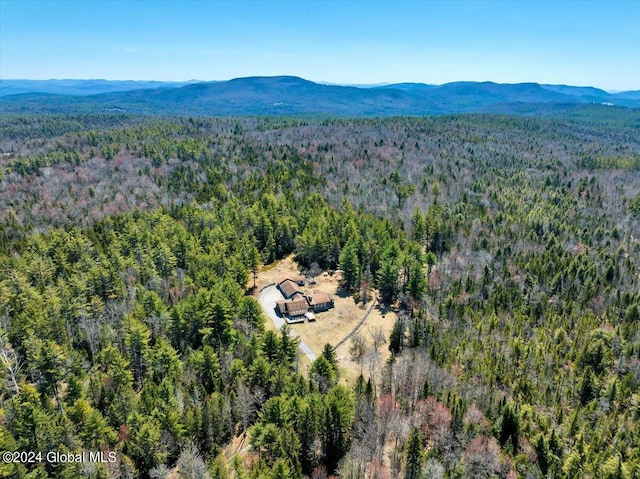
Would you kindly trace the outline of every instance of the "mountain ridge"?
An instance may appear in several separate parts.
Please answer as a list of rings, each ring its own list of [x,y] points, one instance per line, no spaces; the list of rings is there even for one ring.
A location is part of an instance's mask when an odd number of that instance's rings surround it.
[[[116,110],[139,114],[168,114],[214,116],[253,115],[314,115],[369,116],[421,115],[479,112],[490,112],[499,107],[499,111],[510,110],[504,105],[538,104],[551,108],[555,105],[596,103],[640,109],[640,92],[626,92],[611,94],[593,87],[576,87],[564,85],[541,85],[533,82],[509,84],[464,81],[435,85],[416,83],[403,83],[367,88],[321,84],[295,76],[244,76],[226,81],[172,83],[162,82],[118,82],[110,86],[108,81],[92,80],[84,85],[85,91],[91,91],[97,81],[101,89],[131,87],[124,91],[103,91],[91,94],[64,95],[47,92],[31,92],[0,96],[0,111],[7,113],[62,113],[112,111]]]
[[[79,79],[58,79],[40,80],[18,79],[0,79],[0,96],[6,96],[27,93],[45,93],[81,96],[110,92],[127,91],[137,89],[173,88],[199,82],[198,80],[178,81],[132,80]]]

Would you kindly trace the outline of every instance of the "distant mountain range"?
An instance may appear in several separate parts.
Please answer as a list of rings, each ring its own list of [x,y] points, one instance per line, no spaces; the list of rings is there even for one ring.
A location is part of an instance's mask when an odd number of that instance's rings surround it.
[[[112,81],[99,79],[91,80],[76,80],[72,79],[52,80],[17,80],[0,80],[0,96],[4,96],[28,93],[37,93],[78,96],[82,96],[105,93],[126,91],[142,89],[175,88],[199,82],[195,80],[180,82],[146,81]]]
[[[370,87],[359,87],[321,84],[291,76],[241,78],[219,82],[145,82],[93,80],[0,80],[0,113],[77,113],[122,112],[138,114],[221,116],[250,115],[304,115],[359,116],[423,115],[470,112],[532,113],[569,108],[573,105],[598,104],[640,109],[640,91],[623,92],[612,94],[596,88],[559,85],[541,85],[536,83],[500,84],[489,82],[458,82],[441,85],[430,85],[418,83],[403,83]]]

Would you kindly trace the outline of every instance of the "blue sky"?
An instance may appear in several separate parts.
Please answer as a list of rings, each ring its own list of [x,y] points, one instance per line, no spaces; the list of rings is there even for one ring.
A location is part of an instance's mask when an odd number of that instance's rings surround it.
[[[0,0],[0,78],[89,78],[151,80],[221,80],[254,75],[295,75],[316,81],[354,84],[410,81],[439,84],[459,80],[556,83],[594,86],[610,90],[640,89],[640,1],[478,1],[325,1],[321,2],[181,1],[58,1]]]

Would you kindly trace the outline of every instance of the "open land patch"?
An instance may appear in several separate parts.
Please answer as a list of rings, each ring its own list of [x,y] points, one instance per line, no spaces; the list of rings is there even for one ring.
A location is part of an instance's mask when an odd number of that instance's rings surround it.
[[[326,292],[333,298],[335,307],[327,311],[316,314],[316,321],[292,324],[291,328],[317,357],[321,354],[325,344],[336,345],[350,334],[357,327],[356,333],[362,336],[365,342],[365,351],[359,362],[353,358],[350,349],[352,342],[348,339],[335,349],[340,365],[341,380],[348,384],[352,384],[360,373],[367,377],[378,377],[380,369],[390,354],[386,343],[378,347],[377,355],[371,355],[374,351],[372,335],[374,331],[381,330],[384,338],[388,338],[397,316],[395,312],[372,302],[377,302],[375,291],[371,291],[371,299],[365,304],[355,302],[353,297],[340,287],[341,273],[323,272],[313,278],[314,284],[305,286],[305,290],[318,290]],[[258,298],[261,290],[290,276],[300,274],[300,269],[292,255],[260,269],[256,279],[255,297]],[[266,328],[274,330],[280,330],[265,312],[267,317]],[[301,361],[299,365],[301,372],[309,364],[309,360],[301,354]],[[373,308],[364,323],[357,326],[373,305]],[[249,286],[253,286],[252,278]]]

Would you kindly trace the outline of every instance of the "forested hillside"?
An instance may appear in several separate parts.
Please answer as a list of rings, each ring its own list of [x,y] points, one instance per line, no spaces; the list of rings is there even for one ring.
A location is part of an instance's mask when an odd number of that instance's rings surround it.
[[[633,91],[611,94],[599,89],[529,83],[505,84],[489,82],[454,82],[441,85],[405,84],[368,88],[320,84],[294,76],[256,76],[217,82],[198,82],[194,84],[151,82],[86,82],[69,80],[60,83],[53,80],[41,82],[0,81],[0,112],[4,114],[64,114],[122,112],[130,114],[192,116],[237,116],[244,115],[352,117],[386,117],[400,115],[425,115],[482,112],[520,114],[522,109],[529,110],[526,114],[541,115],[566,110],[579,110],[590,104],[604,110],[611,108],[624,111],[640,107],[638,92]]]
[[[0,463],[2,477],[77,477],[346,478],[640,478],[640,133],[635,112],[596,117],[586,111],[556,120],[492,115],[349,120],[153,118],[121,115],[5,116],[0,120],[0,450],[117,453],[115,463]],[[399,312],[387,343],[393,355],[378,378],[363,373],[355,385],[340,380],[340,365],[330,344],[308,370],[298,367],[296,340],[265,328],[265,319],[249,288],[251,273],[293,253],[302,268],[343,269],[345,288],[357,293],[361,284],[372,284],[384,306]]]

